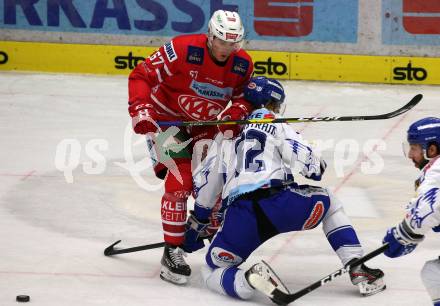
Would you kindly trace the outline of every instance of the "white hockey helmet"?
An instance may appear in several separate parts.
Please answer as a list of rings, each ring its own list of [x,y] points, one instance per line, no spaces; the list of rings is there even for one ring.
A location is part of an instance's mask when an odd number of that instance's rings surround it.
[[[221,10],[216,10],[213,14],[209,22],[208,27],[208,34],[209,42],[211,43],[214,36],[222,40],[227,42],[238,43],[240,47],[244,36],[244,28],[240,17],[238,13],[236,12]]]

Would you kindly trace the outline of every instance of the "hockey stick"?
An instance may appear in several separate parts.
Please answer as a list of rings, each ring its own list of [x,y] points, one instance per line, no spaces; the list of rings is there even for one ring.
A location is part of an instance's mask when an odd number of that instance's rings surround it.
[[[286,305],[294,301],[316,289],[332,281],[336,278],[348,272],[352,266],[353,267],[358,266],[380,254],[384,252],[388,247],[388,243],[382,244],[382,246],[375,250],[360,258],[356,261],[350,265],[340,269],[328,275],[316,282],[296,292],[291,294],[287,294],[283,292],[276,288],[274,290],[272,293],[272,298],[277,304],[282,305]]]
[[[322,122],[345,121],[354,121],[377,120],[389,119],[397,116],[410,110],[422,100],[423,96],[422,94],[417,94],[404,106],[394,111],[385,114],[377,115],[354,116],[326,117],[301,117],[287,118],[265,119],[232,120],[228,120],[224,121],[220,120],[214,121],[159,121],[156,123],[160,126],[198,126],[221,125],[249,124],[258,123],[290,123],[313,122]]]
[[[150,244],[134,247],[122,249],[116,249],[113,247],[122,241],[120,240],[119,240],[114,243],[106,248],[104,251],[104,255],[106,256],[110,256],[118,254],[128,253],[146,250],[151,249],[164,247],[165,243],[165,242],[156,243]]]
[[[144,245],[128,248],[121,249],[115,248],[113,247],[118,244],[122,241],[120,240],[119,240],[107,247],[104,251],[104,255],[106,256],[110,256],[120,254],[136,252],[146,250],[164,247],[166,242],[162,242]],[[199,239],[207,239],[209,240],[211,238],[205,237]]]

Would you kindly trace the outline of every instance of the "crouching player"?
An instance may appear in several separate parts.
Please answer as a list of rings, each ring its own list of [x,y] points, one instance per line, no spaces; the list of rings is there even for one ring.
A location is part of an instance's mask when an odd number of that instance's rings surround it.
[[[407,134],[407,138],[409,145],[408,156],[413,162],[415,166],[421,170],[420,176],[416,181],[416,188],[417,196],[410,201],[407,213],[402,222],[388,230],[384,238],[384,242],[389,242],[389,248],[385,252],[386,256],[393,258],[405,255],[413,251],[420,242],[424,240],[425,234],[431,229],[440,233],[440,118],[428,117],[413,123],[409,128]],[[435,306],[440,306],[440,259],[435,259],[426,262],[421,273],[422,279],[427,290],[430,295]]]
[[[217,195],[221,194],[226,209],[223,224],[211,243],[206,258],[207,267],[202,268],[203,279],[209,289],[235,298],[246,299],[251,298],[256,289],[264,293],[277,303],[270,293],[276,288],[288,294],[288,291],[268,265],[263,262],[256,264],[246,271],[239,268],[255,249],[272,237],[280,233],[313,229],[322,221],[324,233],[332,247],[345,267],[364,254],[355,231],[352,226],[340,203],[327,189],[308,185],[299,185],[293,182],[293,174],[300,173],[307,178],[319,181],[326,168],[325,162],[316,156],[309,144],[286,123],[271,124],[270,120],[264,124],[250,124],[245,126],[240,136],[232,140],[223,140],[221,135],[217,136],[204,162],[195,173],[196,202],[194,210],[188,220],[186,236],[186,250],[195,250],[201,247],[198,239],[208,224],[208,215]],[[245,97],[255,108],[249,119],[273,119],[283,105],[285,94],[282,86],[278,81],[262,77],[252,78],[245,91]],[[372,269],[363,264],[350,270],[351,283],[358,286],[362,295],[371,295],[386,289],[383,280],[384,273],[378,269]]]

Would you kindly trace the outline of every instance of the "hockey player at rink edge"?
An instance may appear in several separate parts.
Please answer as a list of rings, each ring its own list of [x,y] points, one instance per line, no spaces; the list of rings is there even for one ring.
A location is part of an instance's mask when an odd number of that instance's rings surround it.
[[[363,250],[355,231],[341,204],[328,189],[309,185],[299,185],[294,182],[294,175],[299,173],[308,179],[319,181],[324,173],[326,166],[325,162],[317,156],[309,144],[289,125],[285,123],[271,124],[250,124],[245,126],[240,136],[234,139],[224,139],[220,133],[215,139],[216,143],[211,146],[204,161],[194,172],[194,181],[196,196],[195,208],[188,220],[186,236],[186,248],[193,251],[204,246],[196,239],[209,223],[208,216],[218,194],[222,195],[223,204],[226,208],[223,223],[213,240],[206,255],[206,265],[202,269],[202,275],[207,287],[216,292],[240,299],[250,299],[254,294],[256,289],[265,294],[277,304],[270,293],[275,287],[288,294],[287,289],[272,270],[264,261],[256,264],[246,271],[238,267],[264,242],[278,234],[295,231],[311,230],[321,223],[327,239],[344,267],[363,255]],[[255,109],[248,118],[253,119],[275,118],[283,104],[285,97],[284,89],[278,81],[261,77],[252,78],[244,93],[247,100],[252,103]],[[384,274],[380,269],[372,269],[364,265],[352,268],[349,272],[352,284],[358,286],[362,295],[372,295],[385,289]]]
[[[389,242],[389,248],[385,251],[385,255],[392,258],[399,257],[412,252],[419,243],[423,241],[426,233],[432,229],[435,232],[440,232],[440,137],[440,118],[432,117],[427,117],[413,123],[409,128],[407,132],[407,139],[409,146],[406,151],[416,167],[422,170],[415,184],[416,192],[416,196],[412,199],[407,207],[407,211],[403,221],[388,230],[382,242]],[[422,280],[435,306],[440,306],[440,258],[426,262],[421,272]]]
[[[132,118],[133,128],[137,134],[145,134],[156,176],[165,180],[165,191],[161,201],[161,217],[165,243],[160,278],[178,284],[185,284],[192,271],[184,258],[185,254],[182,248],[187,217],[187,200],[193,189],[192,176],[192,157],[195,146],[206,140],[211,140],[220,131],[231,136],[238,134],[242,127],[235,125],[177,127],[159,127],[156,121],[202,121],[217,120],[220,113],[220,120],[240,120],[246,118],[252,109],[251,104],[243,99],[243,90],[253,73],[253,64],[248,53],[241,48],[244,37],[244,28],[237,12],[218,10],[213,13],[208,25],[208,33],[177,36],[160,48],[143,62],[139,63],[129,76],[129,113]],[[212,233],[216,231],[220,223],[216,218],[214,209],[209,229]]]

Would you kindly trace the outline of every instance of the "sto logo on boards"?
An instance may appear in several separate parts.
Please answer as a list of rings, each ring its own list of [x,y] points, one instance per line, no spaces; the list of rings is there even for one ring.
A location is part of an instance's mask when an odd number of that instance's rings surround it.
[[[393,70],[394,75],[393,79],[396,80],[406,80],[411,81],[415,80],[418,81],[422,81],[426,79],[428,75],[428,74],[427,70],[421,67],[413,67],[411,63],[410,61],[406,67],[395,67]]]
[[[130,51],[127,56],[120,55],[116,56],[114,60],[116,64],[115,67],[117,69],[125,69],[129,68],[130,70],[135,68],[139,62],[143,62],[145,58],[141,57],[133,56],[132,52]]]
[[[8,54],[6,52],[2,51],[0,51],[0,65],[2,64],[6,64],[8,61]]]
[[[280,76],[286,74],[287,70],[287,65],[282,62],[278,62],[272,61],[272,60],[271,56],[265,61],[256,61],[254,64],[254,71],[256,75],[264,75],[266,74],[270,76],[275,75],[273,74]]]

